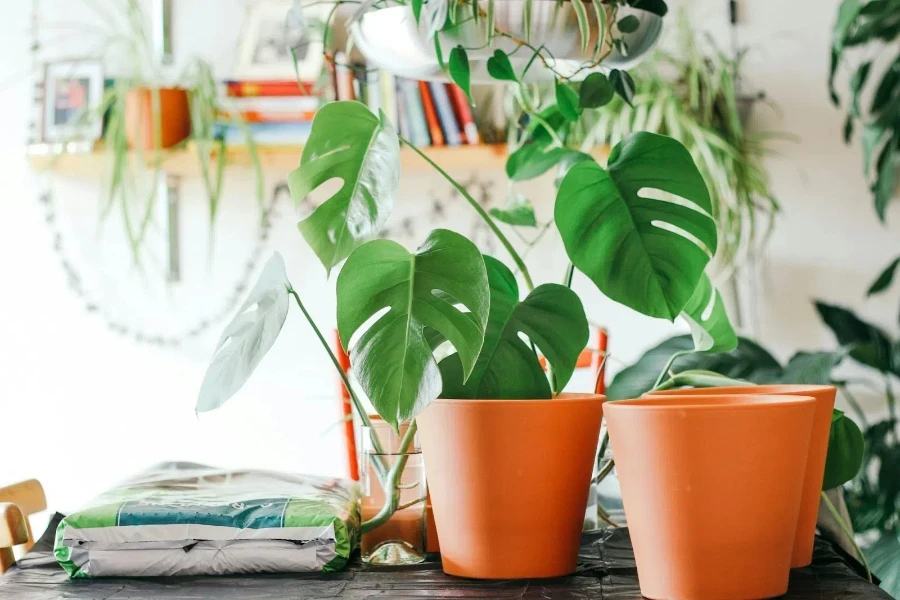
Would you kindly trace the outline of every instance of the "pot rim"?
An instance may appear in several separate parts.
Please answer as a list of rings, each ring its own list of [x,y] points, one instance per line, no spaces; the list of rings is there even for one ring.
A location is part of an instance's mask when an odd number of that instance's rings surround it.
[[[438,398],[432,404],[488,405],[500,403],[507,405],[514,404],[520,404],[524,406],[536,406],[534,405],[546,406],[550,405],[555,406],[588,402],[606,402],[606,396],[602,394],[586,393],[570,393],[564,392],[551,399],[463,399]]]
[[[834,389],[836,386],[820,384],[764,384],[760,385],[749,384],[737,386],[718,386],[702,388],[686,388],[667,390],[652,390],[645,393],[642,397],[681,396],[711,396],[717,393],[725,395],[802,395],[806,392],[822,392]]]
[[[606,402],[604,410],[608,413],[609,410],[618,411],[639,411],[672,412],[676,411],[707,412],[726,410],[769,410],[773,408],[801,405],[813,405],[817,402],[813,396],[761,394],[686,395],[677,395],[667,396],[660,394],[640,398]]]

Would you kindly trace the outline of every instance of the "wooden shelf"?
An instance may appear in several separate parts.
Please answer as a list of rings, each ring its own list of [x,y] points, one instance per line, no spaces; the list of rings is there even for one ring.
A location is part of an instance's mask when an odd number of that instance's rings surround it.
[[[60,176],[79,179],[96,179],[104,176],[108,169],[109,157],[99,144],[92,149],[67,149],[61,146],[33,145],[28,149],[29,161],[32,169],[38,171],[50,171]],[[475,169],[482,170],[503,169],[506,161],[506,145],[488,145],[428,148],[425,153],[445,170]],[[258,146],[257,151],[264,171],[286,174],[299,166],[302,146]],[[168,174],[188,178],[201,176],[201,169],[195,146],[189,144],[185,147],[164,151],[161,166]],[[250,169],[252,165],[251,157],[246,147],[234,146],[226,149],[228,167]],[[424,171],[431,168],[426,161],[408,148],[402,148],[401,153],[401,163],[404,171]],[[149,164],[153,153],[145,153],[144,160]]]

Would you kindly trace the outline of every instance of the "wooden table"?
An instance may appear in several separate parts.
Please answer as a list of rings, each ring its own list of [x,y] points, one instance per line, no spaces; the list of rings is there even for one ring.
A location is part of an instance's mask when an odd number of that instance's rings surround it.
[[[583,600],[588,598],[626,600],[640,599],[636,569],[627,529],[608,530],[584,536],[578,571],[572,576],[548,580],[480,581],[444,576],[437,554],[421,565],[397,568],[369,568],[355,562],[344,572],[332,574],[124,579],[69,580],[52,555],[53,536],[61,515],[56,515],[46,532],[28,555],[0,579],[0,600],[196,600],[201,598],[256,600],[288,599],[292,600],[386,598],[467,598]],[[887,594],[861,577],[859,565],[826,540],[817,538],[813,566],[792,571],[787,600],[826,600],[852,598],[856,600],[891,600]]]

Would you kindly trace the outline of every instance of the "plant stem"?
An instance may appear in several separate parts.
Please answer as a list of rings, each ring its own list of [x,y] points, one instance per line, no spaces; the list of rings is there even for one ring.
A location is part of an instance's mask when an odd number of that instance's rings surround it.
[[[361,402],[351,386],[347,376],[333,352],[330,345],[325,339],[321,332],[306,309],[299,296],[295,290],[289,288],[288,293],[292,295],[307,321],[313,329],[319,340],[329,356],[337,372],[349,394],[354,407],[358,414],[363,425],[369,429],[372,446],[377,454],[384,454],[384,451],[375,432],[370,419]]]
[[[592,480],[592,484],[596,484],[600,482],[611,472],[615,465],[614,459],[611,459],[610,462],[605,465]]]
[[[436,170],[462,195],[485,222],[496,236],[507,251],[523,275],[528,291],[532,291],[535,286],[526,265],[521,257],[493,220],[481,206],[468,192],[464,187],[455,180],[429,157],[411,142],[398,135],[399,140],[413,150]]]
[[[855,550],[866,571],[868,582],[873,583],[870,567],[865,555],[856,542],[852,531],[849,526],[842,517],[828,497],[826,492],[822,490],[821,496],[827,508]]]
[[[387,476],[382,482],[385,495],[385,504],[373,518],[362,523],[361,531],[365,533],[373,530],[387,522],[400,507],[400,489],[398,488],[399,478],[404,469],[409,457],[408,450],[417,430],[417,425],[414,419],[410,424],[400,443],[399,455],[396,462],[391,468]]]
[[[563,284],[567,287],[572,288],[572,282],[574,274],[574,264],[569,261],[564,278]]]
[[[665,379],[673,365],[676,359],[683,355],[692,353],[690,351],[679,351],[672,355],[659,375],[652,389],[659,389],[659,387]]]

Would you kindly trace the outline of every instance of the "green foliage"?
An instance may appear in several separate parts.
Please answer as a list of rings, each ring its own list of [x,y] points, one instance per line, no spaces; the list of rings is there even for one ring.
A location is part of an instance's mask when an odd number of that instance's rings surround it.
[[[484,341],[490,300],[490,291],[482,257],[473,243],[455,232],[439,229],[432,232],[415,254],[411,254],[399,244],[388,240],[375,240],[362,245],[351,254],[337,279],[338,329],[344,347],[351,351],[353,374],[379,414],[395,428],[403,421],[413,418],[440,394],[442,385],[439,370],[425,336],[426,328],[434,329],[451,343],[461,359],[463,380],[471,374]],[[367,328],[362,327],[375,319]]]
[[[533,207],[531,203],[526,197],[517,194],[510,197],[507,202],[504,208],[491,208],[490,215],[496,219],[509,225],[529,227],[535,227],[537,223]]]
[[[628,0],[627,3],[631,7],[647,11],[662,17],[666,15],[668,11],[668,8],[664,0]]]
[[[586,108],[598,108],[607,104],[613,99],[615,92],[612,85],[606,75],[602,73],[592,73],[585,78],[581,85],[579,92],[579,107],[583,109]]]
[[[496,49],[492,57],[488,58],[486,65],[489,75],[495,79],[503,81],[517,82],[517,78],[515,72],[507,55],[503,50]]]
[[[291,287],[287,278],[283,258],[276,252],[265,266],[252,290],[234,318],[226,327],[221,335],[201,386],[196,405],[196,412],[204,412],[216,409],[225,403],[244,385],[277,338],[286,319],[290,302],[289,291]]]
[[[609,78],[615,92],[629,105],[633,105],[633,100],[635,92],[635,82],[627,72],[616,69],[612,69],[609,75]]]
[[[460,45],[453,48],[451,51],[448,64],[451,78],[463,91],[471,102],[470,79],[470,70],[467,53],[464,47]]]
[[[561,81],[557,80],[555,84],[555,94],[558,108],[563,116],[570,121],[576,121],[580,118],[581,109],[579,103],[579,95],[570,87]]]
[[[728,319],[720,293],[711,283],[707,275],[703,274],[699,283],[684,309],[681,316],[687,321],[691,329],[695,350],[699,352],[730,352],[738,346],[738,339]]]
[[[831,376],[832,371],[844,358],[844,352],[821,351],[813,352],[799,351],[791,358],[785,367],[779,382],[789,384],[815,384],[826,385],[832,383]]]
[[[587,13],[587,9],[582,1],[570,2],[576,16],[577,24],[578,24],[581,43],[581,52],[584,53],[587,51],[590,41],[590,24]]]
[[[561,147],[554,147],[544,144],[533,142],[521,147],[509,155],[505,167],[507,176],[513,181],[524,181],[532,179],[544,174],[567,158],[573,158],[581,160],[591,160],[590,156],[575,150]]]
[[[671,138],[648,133],[636,133],[612,149],[606,171],[594,162],[583,162],[572,166],[560,184],[555,207],[555,220],[570,259],[608,297],[646,315],[674,320],[688,303],[717,244],[715,224],[709,215],[710,203],[707,189],[688,152]],[[678,198],[675,203],[667,193]]]
[[[484,256],[490,286],[490,310],[483,348],[470,377],[464,383],[464,372],[461,357],[455,353],[441,361],[440,368],[444,386],[442,396],[450,398],[497,398],[516,399],[551,398],[551,387],[534,351],[519,335],[524,335],[543,353],[553,370],[557,390],[562,389],[571,377],[579,355],[587,343],[589,334],[587,320],[580,299],[570,288],[557,284],[544,284],[537,287],[521,302],[518,285],[512,272],[499,261],[489,256]]]
[[[857,475],[863,458],[865,446],[863,435],[859,428],[853,420],[845,417],[843,411],[835,410],[832,420],[823,486],[823,490],[829,490],[840,486],[852,480]]]
[[[872,296],[880,293],[888,289],[893,281],[894,275],[898,265],[900,262],[900,257],[897,257],[880,273],[876,280],[872,283],[867,292],[867,296]]]
[[[814,304],[822,320],[835,335],[840,345],[844,347],[849,351],[849,355],[858,362],[884,373],[900,373],[895,355],[897,346],[882,329],[863,320],[847,309],[818,301]]]
[[[298,224],[300,232],[329,273],[357,247],[381,231],[392,208],[399,185],[399,143],[396,133],[387,121],[372,114],[364,104],[345,101],[326,104],[317,112],[310,137],[304,147],[299,167],[289,175],[288,181],[292,197],[298,202],[324,183],[334,178],[343,180],[340,189],[324,202],[308,217]]]
[[[636,32],[640,25],[640,22],[636,16],[630,15],[621,19],[617,24],[618,29],[623,33],[631,33]]]
[[[900,38],[900,0],[844,0],[840,5],[833,32],[828,86],[832,100],[836,106],[841,102],[834,85],[838,66],[852,62],[844,53],[849,50],[852,56],[858,56],[860,47],[866,47],[866,60],[854,66],[847,64],[854,70],[849,82],[850,100],[844,130],[845,141],[850,142],[856,120],[863,126],[864,173],[870,184],[876,213],[881,221],[885,221],[887,207],[896,194],[897,179],[900,166],[900,55],[896,55],[897,42]],[[873,65],[882,63],[871,57],[886,54],[894,58],[880,75],[880,79],[874,87],[871,104],[868,111],[861,109],[861,101],[867,90],[866,84],[873,79]],[[877,153],[877,161],[872,160]]]

